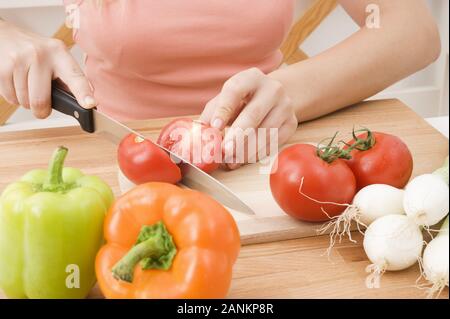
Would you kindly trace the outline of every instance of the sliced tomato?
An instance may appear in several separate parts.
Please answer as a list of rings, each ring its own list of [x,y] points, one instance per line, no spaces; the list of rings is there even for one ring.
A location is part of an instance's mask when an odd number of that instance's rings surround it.
[[[286,148],[280,152],[272,168],[270,179],[270,185],[273,197],[282,209],[288,214],[298,219],[306,221],[324,221],[343,212],[344,206],[333,204],[325,204],[323,203],[351,204],[356,191],[356,181],[352,172],[343,160],[339,159],[334,159],[330,164],[318,156],[317,147],[307,144],[297,144]]]
[[[206,124],[186,118],[174,120],[166,125],[162,130],[157,141],[158,144],[164,147],[208,173],[217,169],[222,161],[222,155],[221,146],[223,137],[220,131]]]
[[[140,184],[148,182],[165,182],[174,184],[181,180],[181,173],[180,169],[170,158],[168,154],[149,140],[139,137],[131,133],[122,140],[118,148],[118,160],[119,166],[124,175],[135,184]]]
[[[361,147],[354,149],[350,152],[351,158],[346,162],[353,172],[357,181],[357,188],[360,189],[368,185],[375,184],[386,184],[398,188],[402,188],[406,186],[411,176],[413,168],[413,158],[410,151],[405,143],[399,138],[393,135],[377,132],[365,132],[357,136],[358,139],[366,142]],[[353,139],[346,144],[352,145],[357,141]]]

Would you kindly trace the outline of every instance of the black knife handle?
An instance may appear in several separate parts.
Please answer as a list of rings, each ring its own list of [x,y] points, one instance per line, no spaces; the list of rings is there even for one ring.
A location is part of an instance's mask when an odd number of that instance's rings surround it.
[[[82,129],[87,132],[91,133],[95,133],[95,128],[93,114],[93,109],[85,109],[79,105],[75,98],[71,94],[60,88],[53,86],[52,89],[52,108],[62,113],[72,117],[76,119],[79,123]]]

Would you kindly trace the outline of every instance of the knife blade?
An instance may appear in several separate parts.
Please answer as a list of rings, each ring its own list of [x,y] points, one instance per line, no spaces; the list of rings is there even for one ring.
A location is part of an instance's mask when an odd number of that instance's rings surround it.
[[[58,87],[54,86],[52,89],[52,108],[67,115],[74,117],[79,123],[82,129],[89,133],[96,133],[101,135],[108,140],[118,145],[123,138],[131,133],[146,139],[143,135],[95,109],[85,109],[80,106],[72,95],[66,91]],[[206,193],[228,207],[246,214],[255,215],[254,211],[227,187],[211,176],[167,149],[155,143],[157,146],[167,152],[174,162],[178,164],[182,173],[182,184],[190,188]]]

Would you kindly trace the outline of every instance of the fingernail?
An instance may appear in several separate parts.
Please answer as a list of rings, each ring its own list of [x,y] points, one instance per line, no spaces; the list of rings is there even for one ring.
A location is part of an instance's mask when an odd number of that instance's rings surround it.
[[[87,96],[86,98],[85,96],[84,102],[84,106],[87,108],[92,108],[96,106],[97,104],[96,100],[92,97],[91,96]]]
[[[223,120],[219,118],[215,118],[217,119],[214,119],[212,123],[212,127],[213,127],[217,129],[221,129],[223,124]]]

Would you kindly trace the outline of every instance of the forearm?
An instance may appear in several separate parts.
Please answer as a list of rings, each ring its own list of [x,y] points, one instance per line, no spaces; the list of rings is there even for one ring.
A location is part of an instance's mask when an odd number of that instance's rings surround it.
[[[436,59],[440,51],[439,36],[432,21],[425,19],[421,21],[417,20],[416,12],[388,6],[382,8],[381,19],[381,29],[371,29],[363,27],[356,33],[341,43],[317,56],[274,72],[270,76],[280,81],[291,98],[296,109],[297,118],[300,122],[313,119],[343,107],[360,101],[375,94],[401,79],[421,69]]]

